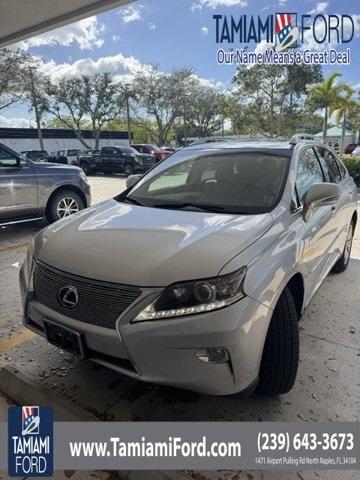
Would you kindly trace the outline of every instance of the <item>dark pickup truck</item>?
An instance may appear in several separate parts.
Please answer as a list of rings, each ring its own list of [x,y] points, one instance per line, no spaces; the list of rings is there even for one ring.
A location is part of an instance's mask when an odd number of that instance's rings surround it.
[[[135,173],[144,173],[156,163],[153,155],[147,154],[141,154],[131,147],[120,146],[118,147],[102,147],[101,150],[90,150],[85,152],[79,156],[79,165],[87,175],[90,175],[97,172],[110,173],[122,173],[129,176]]]

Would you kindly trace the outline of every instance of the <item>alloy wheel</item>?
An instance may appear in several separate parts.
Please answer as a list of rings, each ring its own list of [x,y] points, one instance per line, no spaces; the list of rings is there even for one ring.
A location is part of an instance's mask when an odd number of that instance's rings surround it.
[[[69,197],[63,197],[58,203],[56,210],[57,211],[57,215],[59,219],[67,217],[79,211],[79,206],[77,202],[73,198]]]

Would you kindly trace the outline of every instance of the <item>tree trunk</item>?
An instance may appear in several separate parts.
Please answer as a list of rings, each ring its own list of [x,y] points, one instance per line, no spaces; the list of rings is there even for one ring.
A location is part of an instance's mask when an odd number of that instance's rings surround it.
[[[346,120],[347,118],[346,111],[345,111],[343,116],[342,131],[341,141],[340,150],[341,153],[344,153],[345,133],[346,135]]]
[[[327,132],[328,114],[328,109],[326,106],[325,111],[324,117],[323,130],[323,141],[325,144],[327,136]]]
[[[86,149],[90,149],[91,148],[84,140],[82,136],[78,131],[73,129],[73,130],[75,133],[77,138],[80,142]]]
[[[99,150],[100,135],[100,131],[96,131],[94,132],[95,144],[95,150]]]

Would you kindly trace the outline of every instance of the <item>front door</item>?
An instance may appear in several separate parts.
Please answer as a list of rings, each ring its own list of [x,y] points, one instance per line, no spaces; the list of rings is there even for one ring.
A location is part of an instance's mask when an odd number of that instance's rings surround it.
[[[11,150],[1,146],[0,149],[0,221],[15,219],[22,217],[32,216],[37,213],[38,206],[37,178],[34,164],[30,161],[17,156],[17,154]]]
[[[304,222],[305,238],[305,248],[303,254],[303,261],[307,264],[309,292],[310,296],[320,283],[328,268],[333,258],[333,247],[336,236],[332,223],[333,209],[331,206],[325,206],[315,209],[309,220]],[[297,194],[300,204],[303,204],[306,194],[313,183],[322,183],[326,181],[322,168],[313,148],[307,146],[300,154],[298,162],[296,185]]]

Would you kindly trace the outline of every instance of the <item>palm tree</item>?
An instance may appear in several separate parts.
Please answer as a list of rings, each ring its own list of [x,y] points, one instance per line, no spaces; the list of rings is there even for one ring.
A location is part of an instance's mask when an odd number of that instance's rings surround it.
[[[307,89],[308,91],[308,102],[313,109],[324,108],[323,138],[323,141],[326,141],[328,120],[331,115],[332,114],[343,97],[343,93],[346,93],[348,86],[346,83],[336,81],[343,75],[338,72],[333,72],[322,82],[309,85]]]
[[[353,101],[352,97],[355,92],[349,85],[344,85],[344,95],[339,99],[338,103],[334,108],[336,123],[339,124],[342,120],[342,134],[341,139],[340,152],[343,153],[345,139],[347,119],[347,113],[351,106]]]

